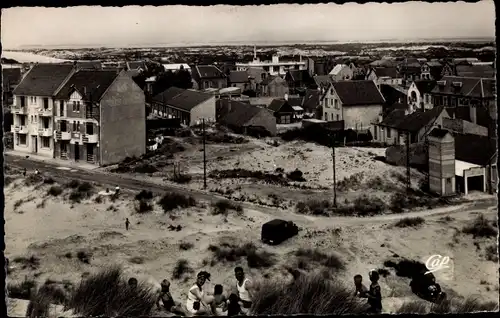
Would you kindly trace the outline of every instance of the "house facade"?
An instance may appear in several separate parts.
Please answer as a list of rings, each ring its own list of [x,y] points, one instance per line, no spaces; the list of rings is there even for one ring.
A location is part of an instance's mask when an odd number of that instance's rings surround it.
[[[333,81],[350,80],[353,78],[354,74],[354,69],[345,64],[338,64],[334,66],[334,68],[329,73]]]
[[[413,81],[410,85],[408,89],[407,99],[407,103],[415,110],[420,109],[432,109],[433,105],[432,103],[431,92],[437,82],[433,81]]]
[[[112,71],[78,71],[68,80],[55,96],[54,123],[54,157],[60,159],[83,161],[101,166],[118,163],[128,157],[139,157],[146,152],[146,130],[145,97],[141,88],[123,71],[119,73]]]
[[[295,116],[296,112],[291,104],[285,99],[274,99],[268,107],[268,110],[272,112],[276,119],[276,124],[288,124],[292,123],[296,121]]]
[[[252,87],[249,75],[247,71],[230,71],[229,76],[228,82],[228,86],[240,88],[242,92],[247,90],[252,89]]]
[[[374,81],[378,88],[380,89],[380,85],[403,85],[403,78],[399,74],[396,67],[377,67],[375,68],[370,68],[367,73],[365,79],[368,80]]]
[[[289,88],[287,82],[282,78],[278,76],[271,76],[263,75],[265,76],[260,85],[261,90],[259,96],[266,97],[284,98],[285,95],[289,94]]]
[[[221,115],[218,121],[221,124],[231,129],[236,132],[250,135],[265,136],[275,136],[277,133],[276,118],[271,111],[265,108],[251,105],[249,104],[236,101],[226,100],[220,100],[220,111]]]
[[[212,94],[200,92],[193,90],[186,90],[172,87],[153,97],[152,106],[152,113],[165,118],[178,118],[183,125],[190,126],[199,125],[203,119],[207,122],[215,122],[216,118],[216,96]]]
[[[288,70],[307,70],[309,64],[307,60],[302,60],[302,57],[300,57],[299,61],[286,61],[280,60],[279,54],[274,54],[271,60],[262,61],[257,57],[256,48],[254,48],[254,55],[253,60],[247,63],[236,63],[236,71],[245,71],[249,68],[257,67],[258,68],[263,68],[265,72],[273,76],[284,76]]]
[[[12,130],[14,139],[14,150],[20,152],[31,153],[50,158],[54,158],[54,110],[55,102],[54,97],[57,92],[77,69],[71,64],[35,64],[25,75],[21,81],[16,87],[13,92],[13,104],[12,108],[13,118]]]
[[[214,65],[194,65],[191,71],[192,78],[195,83],[196,81],[196,87],[201,90],[201,89],[214,88],[227,88],[227,77],[219,68]]]

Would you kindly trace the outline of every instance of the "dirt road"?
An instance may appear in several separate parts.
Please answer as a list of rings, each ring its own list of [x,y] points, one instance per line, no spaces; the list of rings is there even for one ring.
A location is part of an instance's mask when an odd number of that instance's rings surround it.
[[[31,170],[38,169],[41,173],[50,175],[57,181],[66,181],[69,179],[78,179],[82,181],[95,182],[112,187],[119,186],[125,189],[138,190],[147,189],[159,194],[164,192],[171,191],[190,195],[199,200],[211,202],[215,202],[225,198],[215,194],[198,190],[190,189],[175,185],[166,183],[162,184],[135,179],[133,177],[106,172],[80,169],[71,169],[60,167],[52,163],[26,159],[21,157],[5,154],[5,161],[7,166],[23,168]],[[240,203],[249,213],[265,214],[274,217],[294,221],[297,225],[307,227],[312,226],[316,228],[338,227],[344,225],[353,225],[367,223],[379,223],[390,222],[407,217],[414,217],[418,216],[422,217],[443,215],[451,213],[469,214],[474,212],[483,211],[493,211],[496,207],[496,201],[492,199],[486,201],[470,202],[463,205],[396,214],[389,214],[370,217],[316,217],[297,214],[292,211],[266,207],[245,202]]]

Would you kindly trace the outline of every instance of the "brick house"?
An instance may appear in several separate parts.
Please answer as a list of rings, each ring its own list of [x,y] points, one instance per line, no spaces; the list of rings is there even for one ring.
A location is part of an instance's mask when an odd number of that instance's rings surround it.
[[[54,138],[55,142],[54,151],[55,158],[87,162],[102,166],[118,163],[127,157],[140,156],[146,152],[146,128],[145,97],[141,88],[124,71],[118,72],[112,71],[80,70],[73,74],[55,95],[54,114],[55,129]]]
[[[216,95],[210,94],[188,89],[186,90],[175,87],[172,87],[153,97],[152,104],[152,113],[159,116],[167,118],[176,118],[180,119],[181,123],[188,126],[192,126],[200,124],[203,118],[208,122],[214,122],[216,119]]]

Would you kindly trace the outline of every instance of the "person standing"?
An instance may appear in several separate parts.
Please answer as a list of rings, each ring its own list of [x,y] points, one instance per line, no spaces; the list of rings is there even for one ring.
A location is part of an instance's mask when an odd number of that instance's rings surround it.
[[[382,311],[382,301],[381,290],[380,286],[378,282],[379,278],[379,274],[376,270],[372,270],[371,272],[370,270],[369,276],[371,283],[369,291],[367,294],[368,301],[368,305],[370,306],[369,313],[380,314]]]
[[[127,232],[129,229],[130,222],[128,218],[126,218],[125,225]]]
[[[239,299],[242,304],[243,310],[247,315],[252,305],[252,291],[253,287],[252,283],[249,279],[245,277],[245,274],[242,267],[235,267],[235,276],[237,281],[236,285]]]
[[[211,307],[205,300],[205,294],[203,288],[203,286],[208,278],[209,281],[208,273],[202,271],[198,273],[196,282],[189,290],[187,299],[186,304],[187,310],[193,315],[212,315],[216,314],[212,312]]]
[[[27,171],[27,170],[25,167],[23,170],[23,176],[26,177]]]

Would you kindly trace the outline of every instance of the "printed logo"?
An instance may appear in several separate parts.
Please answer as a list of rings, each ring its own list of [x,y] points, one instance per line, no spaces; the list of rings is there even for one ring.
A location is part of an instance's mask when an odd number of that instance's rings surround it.
[[[430,256],[427,260],[425,264],[428,270],[425,274],[432,273],[440,270],[452,268],[450,266],[450,257],[437,254],[434,255]]]

